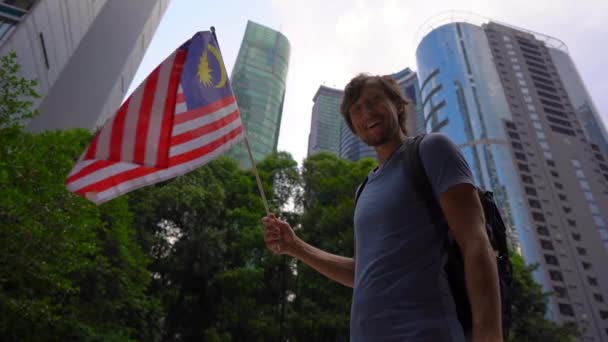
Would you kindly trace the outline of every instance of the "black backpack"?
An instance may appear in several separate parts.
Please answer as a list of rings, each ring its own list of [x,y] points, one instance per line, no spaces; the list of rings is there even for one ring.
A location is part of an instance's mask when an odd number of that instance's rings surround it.
[[[496,259],[499,279],[502,314],[503,336],[507,337],[512,320],[511,309],[512,266],[510,260],[505,225],[494,199],[492,192],[482,190],[478,188],[477,190],[483,207],[486,221],[486,231],[493,248],[496,253]],[[444,245],[444,251],[447,255],[445,269],[452,295],[455,301],[458,318],[466,334],[472,332],[472,312],[466,288],[463,257],[456,242],[448,231],[446,241]],[[419,146],[424,135],[420,135],[410,139],[406,143],[405,158],[407,175],[419,195],[424,198],[434,225],[438,227],[446,226],[443,213],[435,196],[420,158]],[[357,189],[355,200],[355,205],[367,181],[367,178]]]

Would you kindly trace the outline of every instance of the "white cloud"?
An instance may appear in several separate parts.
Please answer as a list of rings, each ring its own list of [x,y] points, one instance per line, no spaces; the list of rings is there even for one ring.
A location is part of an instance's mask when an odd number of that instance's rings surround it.
[[[273,0],[272,7],[282,24],[280,28],[290,41],[292,47],[286,98],[278,149],[291,152],[296,160],[301,161],[306,155],[313,95],[321,84],[342,88],[357,72],[369,72],[375,74],[393,73],[408,67],[416,70],[414,37],[423,23],[438,13],[454,8],[454,2],[445,0],[407,1],[386,0],[330,1],[314,0],[303,2]],[[577,1],[574,6],[571,0],[529,2],[522,0],[500,1],[474,0],[460,3],[459,8],[531,30],[557,37],[566,43],[583,79],[604,119],[608,123],[608,99],[601,95],[608,93],[608,79],[605,66],[608,36],[608,1],[602,0]]]

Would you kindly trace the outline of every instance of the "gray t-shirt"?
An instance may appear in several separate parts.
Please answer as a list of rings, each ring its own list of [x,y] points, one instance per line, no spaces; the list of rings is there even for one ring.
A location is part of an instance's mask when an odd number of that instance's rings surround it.
[[[410,341],[459,342],[464,341],[462,329],[457,319],[452,298],[443,268],[444,262],[441,251],[447,229],[433,225],[425,203],[416,193],[406,174],[404,149],[406,145],[402,144],[378,170],[372,171],[356,205],[354,218],[356,245],[354,294],[351,310],[351,341],[359,342]],[[465,183],[473,184],[471,172],[464,158],[453,143],[444,134],[432,133],[424,137],[420,146],[421,159],[435,194],[437,198],[454,185]]]

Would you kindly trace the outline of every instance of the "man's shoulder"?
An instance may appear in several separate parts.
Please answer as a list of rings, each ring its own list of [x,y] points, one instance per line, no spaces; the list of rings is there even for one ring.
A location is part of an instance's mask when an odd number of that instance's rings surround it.
[[[432,154],[439,153],[444,153],[455,148],[456,147],[452,140],[444,134],[436,132],[432,132],[423,136],[420,142],[420,153],[428,152]]]

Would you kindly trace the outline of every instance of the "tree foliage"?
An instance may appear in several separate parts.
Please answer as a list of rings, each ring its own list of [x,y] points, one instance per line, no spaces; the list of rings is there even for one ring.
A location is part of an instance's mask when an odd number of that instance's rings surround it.
[[[58,340],[134,340],[149,339],[154,332],[157,313],[156,299],[147,295],[150,273],[146,268],[148,260],[136,243],[131,229],[132,215],[124,198],[99,207],[69,193],[64,186],[65,177],[90,139],[90,133],[84,131],[48,132],[38,135],[29,134],[23,130],[23,120],[35,116],[27,99],[33,93],[32,84],[18,77],[13,59],[5,56],[0,69],[2,80],[0,142],[0,235],[0,331],[3,340],[35,341]]]

